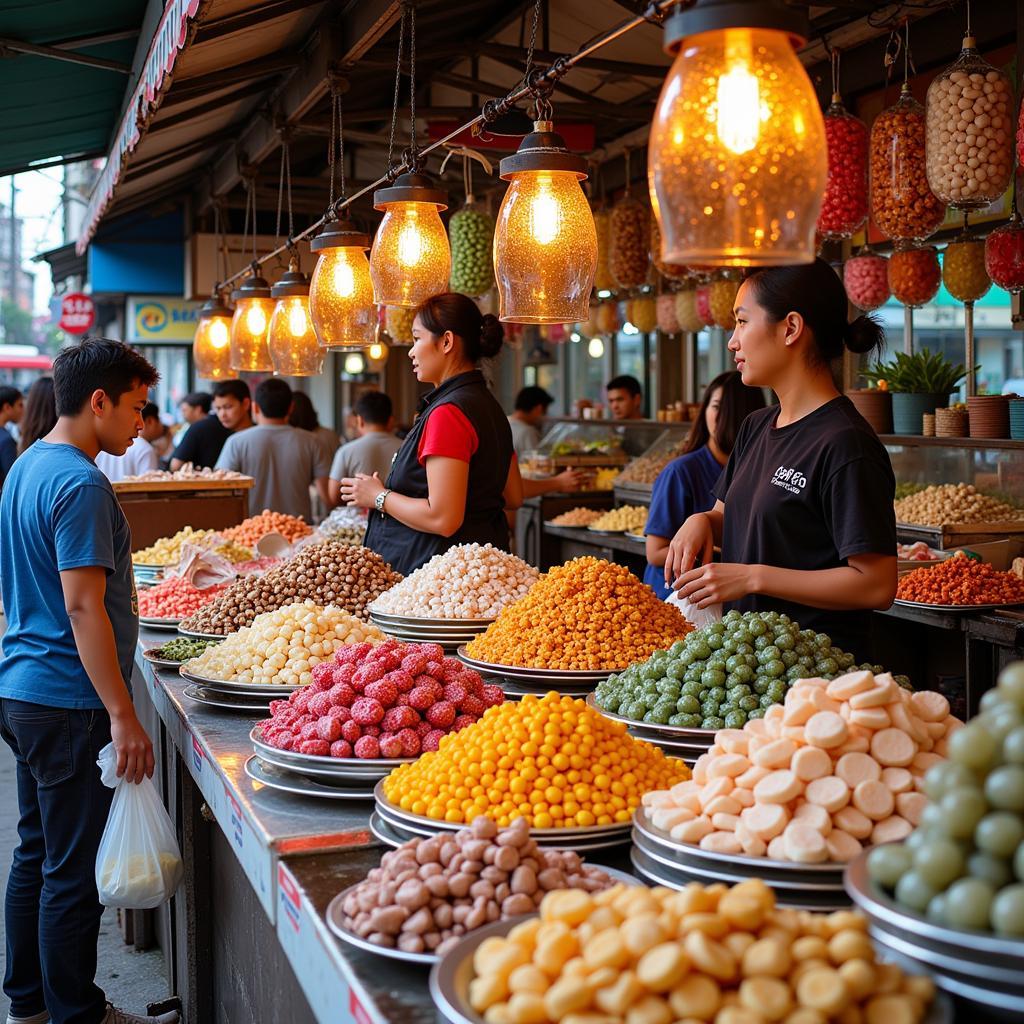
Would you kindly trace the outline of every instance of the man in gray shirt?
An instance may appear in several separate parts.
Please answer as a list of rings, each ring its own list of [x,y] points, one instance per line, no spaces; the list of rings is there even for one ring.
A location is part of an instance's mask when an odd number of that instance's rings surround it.
[[[515,398],[515,409],[508,419],[512,430],[514,451],[521,461],[526,452],[539,447],[541,439],[540,427],[549,407],[554,401],[554,397],[541,387],[528,386],[521,389]]]
[[[394,457],[403,442],[393,434],[392,402],[388,395],[378,391],[368,391],[361,395],[354,406],[360,438],[344,444],[336,453],[330,471],[329,489],[332,506],[338,505],[341,499],[340,486],[341,479],[353,477],[360,472],[371,476],[376,472],[382,481],[386,481]]]
[[[328,484],[329,463],[313,434],[287,424],[293,401],[291,388],[281,378],[269,378],[257,387],[253,404],[257,427],[230,435],[217,461],[216,468],[234,470],[252,477],[255,483],[249,494],[249,513],[254,516],[266,509],[312,520],[310,485],[314,483],[324,503],[329,503]]]

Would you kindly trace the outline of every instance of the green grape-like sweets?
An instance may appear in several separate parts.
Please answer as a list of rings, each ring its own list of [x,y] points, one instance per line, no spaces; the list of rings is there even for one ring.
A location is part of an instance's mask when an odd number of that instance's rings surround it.
[[[897,903],[947,928],[988,932],[1024,941],[1024,661],[1008,666],[1000,675],[997,687],[985,694],[980,714],[949,737],[948,760],[933,765],[924,776],[923,789],[929,801],[917,827],[903,842],[878,846],[868,854],[867,869],[875,884],[892,893]]]
[[[468,204],[450,217],[449,230],[451,249],[451,263],[450,286],[453,291],[475,297],[485,294],[494,284],[492,253],[494,223],[491,216]]]
[[[721,621],[688,634],[686,638],[599,684],[595,695],[599,707],[623,717],[651,724],[705,729],[740,728],[750,719],[763,717],[767,708],[784,701],[787,690],[797,679],[815,677],[832,679],[856,667],[854,656],[835,648],[826,634],[802,629],[786,615],[773,612],[729,612]],[[861,665],[877,674],[883,672],[882,666]]]

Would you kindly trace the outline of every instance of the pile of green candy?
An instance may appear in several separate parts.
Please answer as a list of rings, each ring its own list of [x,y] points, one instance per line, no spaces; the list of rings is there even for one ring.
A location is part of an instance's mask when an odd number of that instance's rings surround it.
[[[783,702],[790,685],[797,679],[815,677],[831,679],[855,668],[855,657],[833,646],[827,634],[802,629],[786,615],[775,612],[740,612],[732,610],[718,623],[692,632],[666,650],[657,651],[645,662],[635,664],[598,685],[594,696],[599,707],[620,716],[649,724],[708,729],[740,728],[750,719],[763,717],[767,707]],[[865,664],[858,667],[881,673],[883,667]]]
[[[199,656],[209,647],[214,645],[218,641],[184,638],[179,637],[161,646],[156,652],[156,656],[165,660],[183,662]]]

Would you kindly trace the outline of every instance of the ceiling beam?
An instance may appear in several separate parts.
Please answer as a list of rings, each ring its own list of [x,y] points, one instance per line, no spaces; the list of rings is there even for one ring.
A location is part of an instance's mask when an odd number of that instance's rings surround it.
[[[86,36],[77,37],[56,41],[50,41],[46,45],[58,49],[69,49],[73,50],[128,40],[137,38],[140,34],[139,27]]]
[[[231,66],[223,67],[213,72],[176,82],[163,100],[160,109],[165,110],[185,102],[208,96],[212,92],[226,88],[239,82],[261,79],[297,68],[301,62],[301,55],[295,51],[284,51],[275,55]]]
[[[147,129],[147,136],[187,124],[193,120],[224,109],[226,106],[263,93],[266,88],[265,82],[258,80],[243,85],[226,94],[220,94],[209,100],[166,117],[159,117],[166,107],[161,107]]]
[[[130,65],[117,61],[76,53],[69,50],[35,44],[8,37],[0,37],[0,55],[29,55],[128,75],[131,71]]]
[[[193,45],[204,43],[257,26],[263,27],[272,20],[306,10],[318,5],[310,0],[272,0],[260,4],[256,7],[221,18],[202,23],[197,32]]]
[[[577,66],[637,77],[655,78],[662,79],[665,75],[669,64],[658,65],[593,57],[586,57],[579,62]],[[525,50],[519,47],[495,42],[481,42],[472,49],[480,56],[505,57],[525,62]],[[552,51],[537,49],[534,54],[534,60],[539,64],[550,64],[563,55]],[[464,56],[469,54],[463,51]]]

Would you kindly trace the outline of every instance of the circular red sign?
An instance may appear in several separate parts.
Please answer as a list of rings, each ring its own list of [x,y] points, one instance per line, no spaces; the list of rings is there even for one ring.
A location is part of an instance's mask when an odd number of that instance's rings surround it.
[[[90,296],[79,292],[73,292],[62,297],[61,306],[61,315],[58,325],[64,331],[74,334],[84,334],[92,328],[96,321],[95,305]]]

